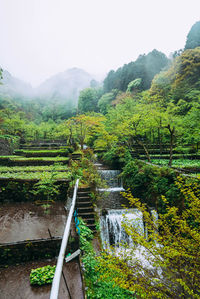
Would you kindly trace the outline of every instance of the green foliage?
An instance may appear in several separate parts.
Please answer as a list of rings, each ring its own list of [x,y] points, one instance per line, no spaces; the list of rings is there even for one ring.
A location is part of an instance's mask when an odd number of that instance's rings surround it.
[[[78,106],[79,112],[83,113],[87,112],[96,111],[98,110],[98,105],[97,107],[98,101],[98,95],[96,90],[92,88],[87,88],[83,90],[80,93],[78,104]]]
[[[140,55],[136,61],[125,65],[117,70],[116,72],[112,70],[108,74],[104,81],[104,92],[109,92],[113,89],[117,89],[122,91],[126,91],[129,83],[137,78],[141,78],[142,82],[141,83],[141,89],[144,90],[148,89],[154,76],[161,71],[161,69],[165,67],[168,63],[168,60],[164,53],[154,50],[146,55]]]
[[[30,275],[30,284],[33,285],[42,285],[52,283],[55,272],[56,266],[52,266],[48,265],[43,267],[35,269],[32,269]]]
[[[142,213],[148,235],[139,233],[125,217],[123,225],[126,231],[133,241],[133,245],[117,255],[113,253],[109,254],[105,253],[100,259],[101,270],[103,278],[106,279],[112,275],[115,284],[132,292],[136,292],[138,298],[199,298],[200,290],[200,271],[199,267],[200,259],[199,253],[200,235],[200,229],[199,225],[200,221],[200,186],[198,183],[193,185],[185,183],[183,179],[178,178],[176,185],[180,192],[185,205],[184,212],[169,203],[167,199],[163,196],[161,198],[165,207],[165,213],[160,215],[156,220],[147,209],[146,204],[143,204],[140,199],[133,197],[129,191],[125,196],[128,199],[131,205],[139,209]],[[138,244],[143,257],[142,259],[137,254],[135,244]]]
[[[169,69],[166,71],[159,74],[153,79],[150,91],[150,94],[158,97],[165,100],[165,101],[169,102],[173,99],[176,104],[180,99],[185,100],[188,102],[195,101],[199,101],[199,86],[200,88],[199,80],[200,58],[200,48],[196,47],[198,48],[193,49],[189,49],[185,51],[173,61]]]
[[[98,104],[99,109],[102,114],[106,114],[111,106],[111,103],[115,98],[118,92],[117,90],[112,90],[111,92],[103,94],[101,98],[99,99]]]
[[[26,172],[20,171],[16,172],[14,171],[10,171],[10,169],[9,168],[7,172],[1,172],[0,170],[0,177],[5,179],[6,178],[16,180],[14,179],[29,180],[44,180],[44,177],[48,178],[50,175],[50,171],[46,172],[41,171],[39,172],[30,172],[32,171]],[[71,179],[71,173],[69,170],[66,172],[62,172],[56,171],[54,175],[54,179],[56,180],[65,179]]]
[[[149,165],[144,164],[146,163],[141,162],[129,161],[124,167],[122,173],[123,183],[125,188],[130,188],[134,195],[135,196],[140,198],[150,206],[156,206],[159,212],[163,212],[163,207],[160,203],[159,199],[160,199],[161,195],[165,195],[168,199],[171,204],[178,206],[180,203],[180,194],[178,188],[174,185],[176,178],[175,172],[167,167],[159,168],[155,166]]]
[[[21,172],[37,172],[37,176],[38,174],[38,172],[48,172],[53,170],[54,169],[54,165],[49,165],[51,166],[18,166],[12,167],[4,166],[0,166],[0,174],[8,172],[12,173]],[[66,165],[62,165],[58,164],[57,166],[56,164],[56,170],[59,171],[67,171],[67,167]]]
[[[190,30],[187,36],[187,38],[185,46],[185,50],[188,49],[193,49],[200,46],[200,21],[199,21],[195,23]]]
[[[71,173],[71,185],[73,185],[75,181],[79,178],[80,180],[80,184],[90,186],[91,189],[95,189],[98,187],[102,187],[103,185],[102,179],[101,178],[98,172],[96,167],[94,165],[87,157],[83,156],[80,161],[72,161],[70,169]]]
[[[98,269],[99,264],[98,259],[92,245],[91,241],[93,237],[91,230],[88,228],[86,226],[81,218],[79,218],[80,236],[80,249],[84,252],[81,258],[83,266],[85,283],[86,283],[86,293],[88,299],[95,299],[99,298],[100,299],[104,298],[106,299],[117,298],[124,299],[129,298],[133,298],[133,296],[130,292],[123,289],[117,286],[114,286],[112,279],[112,277],[106,281],[101,278],[101,274]]]
[[[34,189],[32,192],[34,195],[39,196],[44,200],[51,200],[55,199],[56,195],[58,195],[59,191],[58,186],[55,185],[56,181],[55,175],[56,177],[55,168],[52,172],[48,172],[44,173],[43,174],[39,181],[34,185]]]
[[[200,161],[198,160],[181,159],[179,160],[173,160],[172,165],[174,167],[185,168],[183,169],[198,168],[196,167],[200,168]],[[167,166],[168,162],[168,160],[164,159],[153,159],[152,162],[154,164],[165,166]]]
[[[131,92],[139,89],[141,85],[142,81],[142,79],[140,78],[138,78],[134,80],[129,83],[127,88],[126,92]]]

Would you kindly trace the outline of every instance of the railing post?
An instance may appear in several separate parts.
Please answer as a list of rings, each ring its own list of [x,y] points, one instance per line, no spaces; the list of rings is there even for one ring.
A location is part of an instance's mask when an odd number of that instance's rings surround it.
[[[56,269],[52,285],[51,290],[50,299],[57,299],[58,297],[60,282],[62,271],[63,266],[63,262],[65,255],[65,253],[69,236],[71,223],[72,218],[75,206],[77,193],[79,180],[77,180],[75,185],[74,190],[72,202],[70,210],[64,232],[63,236],[60,250],[57,262]]]

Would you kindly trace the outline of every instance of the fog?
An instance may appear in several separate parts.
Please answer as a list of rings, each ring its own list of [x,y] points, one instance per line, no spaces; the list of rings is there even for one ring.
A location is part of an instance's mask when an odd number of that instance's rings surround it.
[[[0,34],[1,38],[0,65],[13,75],[34,85],[38,85],[51,76],[57,73],[75,67],[81,68],[88,72],[102,77],[111,69],[115,70],[124,64],[136,59],[139,54],[147,53],[155,48],[167,54],[184,47],[186,36],[191,27],[199,18],[200,4],[199,0],[182,1],[178,0],[143,0],[137,1],[131,0],[37,0],[0,0]]]

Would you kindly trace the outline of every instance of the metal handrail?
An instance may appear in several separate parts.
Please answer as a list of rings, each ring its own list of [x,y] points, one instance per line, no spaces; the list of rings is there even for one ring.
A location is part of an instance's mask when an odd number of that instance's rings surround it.
[[[79,181],[79,179],[77,179],[74,189],[73,197],[71,206],[67,221],[64,232],[63,236],[60,250],[57,262],[56,269],[52,285],[51,290],[50,299],[57,299],[58,297],[60,282],[62,271],[63,266],[63,262],[68,241],[70,230],[71,222],[75,206],[77,193]]]

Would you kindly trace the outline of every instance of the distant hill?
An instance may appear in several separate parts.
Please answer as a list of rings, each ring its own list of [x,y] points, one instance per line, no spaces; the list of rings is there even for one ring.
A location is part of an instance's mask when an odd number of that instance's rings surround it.
[[[0,91],[0,97],[5,97],[14,99],[19,98],[26,99],[30,99],[39,98],[49,100],[55,100],[61,103],[72,101],[76,104],[77,103],[80,90],[81,90],[90,86],[90,83],[93,78],[90,74],[81,69],[73,68],[57,74],[51,77],[45,81],[37,88],[33,88],[30,84],[26,83],[19,79],[12,76],[8,71],[4,70],[2,74],[4,78],[1,80]]]
[[[4,70],[3,70],[2,74],[3,78],[1,81],[0,90],[0,95],[1,99],[3,97],[11,98],[13,99],[22,97],[23,98],[32,98],[34,95],[34,91],[31,85],[11,75],[8,71]]]
[[[77,68],[73,68],[65,71],[61,73],[59,73],[51,77],[41,84],[36,90],[36,92],[37,96],[43,99],[52,100],[50,101],[55,100],[61,103],[72,101],[75,106],[76,106],[78,100],[79,94],[81,90],[90,86],[90,83],[93,78],[90,74],[81,69]]]

